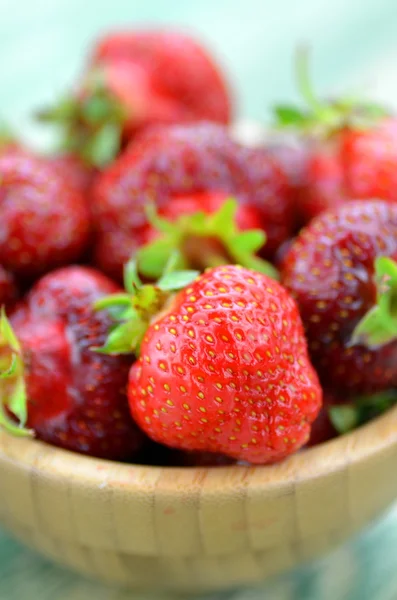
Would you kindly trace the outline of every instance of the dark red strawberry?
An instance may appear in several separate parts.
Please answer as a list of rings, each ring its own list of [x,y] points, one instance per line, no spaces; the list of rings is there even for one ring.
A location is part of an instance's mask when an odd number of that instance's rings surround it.
[[[67,267],[49,274],[37,282],[25,300],[10,317],[14,334],[4,314],[1,323],[0,347],[2,351],[0,363],[4,372],[14,356],[14,364],[6,378],[0,379],[2,403],[20,419],[21,424],[33,429],[39,439],[67,449],[99,457],[122,460],[128,458],[142,446],[143,437],[130,417],[126,394],[126,387],[131,360],[127,357],[110,357],[93,352],[90,346],[103,344],[111,322],[106,312],[93,312],[92,303],[110,293],[117,293],[118,287],[110,280],[95,270],[81,267]],[[26,432],[8,420],[3,410],[0,422],[14,433]]]
[[[186,274],[177,272],[164,276],[156,286],[139,285],[135,274],[129,287],[136,294],[106,298],[97,307],[110,309],[114,318],[120,318],[123,324],[111,330],[104,352],[139,351],[139,358],[130,371],[128,395],[133,416],[148,435],[156,441],[182,450],[219,453],[232,458],[257,463],[271,463],[286,457],[306,443],[310,433],[310,427],[321,406],[322,393],[316,374],[309,361],[302,324],[294,301],[280,285],[265,275],[236,266],[224,266],[208,270],[177,295],[171,296],[169,290],[177,283],[181,287]]]
[[[95,252],[97,264],[106,272],[120,278],[123,265],[147,239],[148,218],[146,208],[149,203],[155,204],[158,211],[177,212],[171,206],[175,200],[179,211],[183,212],[183,198],[187,199],[186,212],[190,213],[193,202],[196,206],[202,199],[204,212],[212,201],[216,205],[221,197],[234,196],[238,202],[241,227],[254,223],[266,232],[267,240],[261,254],[270,258],[283,241],[288,237],[293,225],[287,184],[283,174],[265,150],[248,148],[233,142],[226,128],[212,123],[191,124],[193,125],[159,127],[142,136],[111,166],[98,178],[94,187],[92,202],[97,230],[97,239]],[[214,202],[209,198],[214,194]]]
[[[34,156],[29,152],[7,152],[0,156],[0,258],[2,266],[20,276],[30,278],[77,259],[81,256],[87,245],[90,227],[88,208],[82,194],[69,184],[66,178],[62,177],[50,160]]]
[[[231,99],[223,75],[202,46],[188,36],[177,32],[152,31],[116,32],[105,37],[96,44],[92,62],[74,99],[64,101],[52,111],[46,111],[43,116],[54,119],[64,125],[67,144],[72,151],[78,151],[87,159],[98,166],[102,166],[114,158],[122,143],[130,139],[139,131],[151,125],[161,123],[182,123],[200,120],[209,120],[227,124],[231,117]]]
[[[7,271],[0,265],[0,306],[10,307],[16,300],[18,296],[17,286],[11,273]]]
[[[324,385],[344,393],[372,393],[397,386],[397,230],[397,206],[380,200],[351,202],[321,215],[302,231],[285,257],[282,272],[282,282],[290,291],[297,301],[305,327],[313,362]]]
[[[314,446],[325,442],[338,436],[339,433],[333,422],[331,413],[335,406],[338,410],[342,406],[343,411],[343,405],[347,406],[348,398],[340,398],[328,391],[324,390],[323,399],[323,405],[316,419],[312,425],[310,437],[307,446]]]

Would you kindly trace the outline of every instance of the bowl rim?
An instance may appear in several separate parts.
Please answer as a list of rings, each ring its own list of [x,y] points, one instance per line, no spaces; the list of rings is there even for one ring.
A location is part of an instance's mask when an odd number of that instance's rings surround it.
[[[208,467],[192,466],[160,466],[118,462],[82,455],[50,445],[32,438],[14,437],[4,430],[0,430],[0,470],[3,463],[7,462],[19,469],[35,471],[52,479],[62,479],[69,478],[74,482],[80,480],[84,486],[91,485],[97,488],[106,480],[116,486],[125,487],[126,481],[130,481],[130,486],[140,490],[145,487],[146,476],[167,474],[162,480],[160,487],[169,491],[175,489],[177,494],[179,489],[177,482],[186,475],[190,476],[201,473],[222,473],[230,476],[223,477],[223,492],[231,494],[237,493],[252,474],[259,487],[265,487],[269,485],[295,486],[298,482],[316,478],[349,468],[373,456],[386,451],[393,446],[397,446],[397,405],[382,415],[353,431],[313,447],[305,448],[280,463],[269,465],[233,465]],[[247,477],[240,474],[246,473]]]

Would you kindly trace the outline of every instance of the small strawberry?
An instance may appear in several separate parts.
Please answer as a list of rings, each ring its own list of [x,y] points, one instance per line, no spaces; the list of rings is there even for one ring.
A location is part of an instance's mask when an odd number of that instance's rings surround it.
[[[66,264],[79,258],[85,249],[88,241],[90,225],[88,209],[81,193],[68,183],[67,179],[60,175],[56,167],[52,165],[50,159],[40,158],[27,151],[20,150],[3,153],[0,157],[0,258],[2,266],[18,275],[29,279],[62,264]]]
[[[149,285],[141,286],[134,275],[134,284],[128,288],[136,294],[106,298],[96,306],[110,309],[114,318],[119,318],[123,323],[112,330],[103,352],[130,352],[133,348],[139,350],[139,358],[130,370],[128,394],[131,410],[135,420],[153,440],[182,450],[219,453],[232,458],[257,463],[271,463],[285,458],[306,443],[310,433],[310,427],[320,409],[322,393],[316,374],[309,361],[302,324],[294,301],[280,285],[265,275],[243,268],[229,265],[208,270],[176,295],[169,294],[175,283],[187,283],[186,273],[176,272],[163,276],[157,287]]]
[[[66,147],[73,152],[79,152],[87,160],[100,167],[109,162],[116,156],[122,144],[134,137],[136,133],[151,125],[161,123],[178,123],[208,120],[227,124],[231,117],[231,99],[223,76],[213,60],[199,44],[188,36],[175,32],[147,31],[115,32],[100,40],[95,47],[92,63],[86,73],[74,98],[65,100],[52,110],[44,111],[42,117],[58,122],[64,127]]]
[[[0,306],[4,305],[9,308],[16,300],[18,296],[18,292],[14,278],[11,273],[7,271],[0,265]]]
[[[300,234],[285,257],[281,271],[281,280],[297,301],[305,327],[312,359],[324,385],[341,393],[372,393],[397,386],[397,206],[380,200],[352,202],[324,213],[312,221]]]
[[[91,269],[80,267],[67,267],[48,274],[36,283],[26,298],[11,316],[12,328],[3,311],[0,324],[0,367],[3,372],[0,380],[1,402],[0,423],[13,433],[26,434],[25,424],[34,431],[38,439],[77,452],[110,459],[127,459],[142,446],[143,437],[133,422],[129,413],[126,392],[127,379],[131,361],[126,357],[113,357],[101,355],[91,351],[90,346],[103,343],[111,321],[106,313],[93,311],[92,304],[105,295],[118,292],[118,288],[111,280]],[[20,427],[9,419],[5,408],[19,419]]]
[[[147,241],[148,231],[147,205],[152,202],[159,214],[191,213],[191,205],[197,206],[202,202],[202,210],[206,212],[218,206],[220,197],[235,197],[239,206],[237,216],[243,228],[254,223],[256,228],[263,229],[266,235],[266,244],[260,253],[267,258],[272,256],[282,242],[289,236],[293,225],[286,179],[265,150],[248,148],[234,142],[225,127],[209,123],[200,124],[158,127],[141,136],[119,159],[97,178],[91,200],[97,233],[95,252],[96,263],[108,274],[121,278],[123,264]],[[171,207],[175,200],[177,209]]]

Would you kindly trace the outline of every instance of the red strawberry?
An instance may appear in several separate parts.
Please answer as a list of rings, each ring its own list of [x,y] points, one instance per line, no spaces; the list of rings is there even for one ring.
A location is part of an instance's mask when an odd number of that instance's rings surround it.
[[[196,206],[202,199],[204,212],[212,203],[217,204],[220,196],[234,196],[243,208],[239,209],[240,224],[244,227],[254,222],[265,231],[268,239],[262,254],[270,258],[279,246],[288,236],[292,228],[292,216],[290,212],[290,200],[284,176],[265,150],[248,148],[232,141],[226,128],[216,124],[202,123],[192,125],[159,127],[140,137],[127,152],[123,155],[97,179],[94,189],[92,203],[97,228],[96,259],[98,265],[107,273],[120,277],[123,265],[147,239],[148,218],[144,207],[150,202],[154,202],[159,212],[176,213],[171,204],[178,199],[178,207],[183,213],[183,198],[187,199],[186,212],[190,212],[192,203]]]
[[[378,198],[397,203],[397,119],[389,117],[376,122],[370,127],[358,129],[347,126],[334,133],[329,141],[314,146],[307,164],[306,181],[300,196],[300,209],[306,222],[323,211],[333,207],[339,206],[352,199],[369,199]]]
[[[231,102],[229,92],[223,76],[213,60],[200,45],[188,36],[175,32],[152,31],[120,32],[111,34],[99,41],[95,49],[92,63],[82,82],[74,100],[64,101],[55,109],[45,112],[43,116],[57,120],[65,126],[67,143],[72,151],[79,151],[87,159],[98,166],[102,166],[114,158],[120,148],[120,142],[130,140],[135,134],[148,126],[159,123],[178,123],[207,120],[228,124],[231,116]]]
[[[382,107],[369,103],[340,99],[329,102],[318,101],[311,89],[307,74],[306,57],[300,57],[299,68],[299,82],[303,96],[308,106],[308,110],[301,111],[289,106],[277,107],[276,112],[279,124],[307,134],[309,142],[307,146],[308,151],[303,182],[297,200],[301,221],[306,223],[325,210],[338,207],[351,200],[380,198],[393,203],[397,203],[397,118],[391,115]]]
[[[63,264],[68,263],[79,258],[87,245],[89,233],[89,213],[83,197],[80,192],[74,189],[52,164],[50,160],[34,156],[28,152],[6,152],[0,156],[0,250],[1,264],[18,275],[29,278]]]
[[[87,193],[92,183],[96,171],[91,167],[85,164],[77,155],[67,154],[60,154],[52,157],[51,162],[54,165],[58,168],[60,174],[67,179],[68,183],[84,193]]]
[[[90,347],[104,342],[111,321],[105,312],[93,312],[92,303],[107,294],[117,292],[118,288],[113,282],[95,270],[81,267],[67,267],[49,274],[37,282],[25,300],[11,316],[13,334],[4,315],[1,322],[0,344],[3,369],[10,364],[11,352],[17,358],[8,378],[0,380],[2,402],[20,418],[21,422],[34,430],[38,438],[51,444],[82,453],[110,459],[126,459],[141,447],[143,437],[130,418],[126,394],[126,386],[131,360],[126,357],[110,357],[93,352]],[[0,421],[16,433],[24,431],[6,421],[4,413]]]
[[[16,284],[13,277],[11,273],[7,271],[0,265],[0,306],[4,305],[8,307],[12,305],[16,301],[18,294]]]
[[[397,258],[397,206],[379,200],[352,202],[320,215],[300,234],[285,257],[282,272],[282,282],[291,292],[297,301],[306,330],[313,362],[317,369],[324,384],[341,392],[371,393],[397,386]]]
[[[294,301],[280,285],[264,275],[235,265],[213,268],[194,280],[189,286],[173,297],[169,293],[174,278],[180,285],[182,274],[177,272],[161,279],[157,288],[149,285],[140,287],[135,278],[135,296],[109,298],[99,303],[99,307],[110,307],[123,320],[119,328],[113,329],[103,352],[131,351],[132,347],[140,348],[140,357],[130,370],[128,394],[132,413],[137,422],[153,440],[182,450],[219,453],[229,457],[256,463],[271,463],[285,458],[307,442],[310,432],[310,426],[319,411],[322,393],[314,370],[309,362],[302,324]],[[153,321],[151,314],[161,311]]]

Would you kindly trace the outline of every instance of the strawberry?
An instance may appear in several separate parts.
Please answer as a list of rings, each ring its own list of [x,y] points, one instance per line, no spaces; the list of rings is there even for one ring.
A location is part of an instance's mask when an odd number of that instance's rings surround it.
[[[316,374],[309,361],[302,324],[294,301],[280,285],[263,274],[237,266],[211,268],[174,296],[169,294],[175,283],[186,284],[186,273],[176,272],[163,276],[157,286],[140,285],[134,273],[129,290],[135,292],[132,298],[128,295],[105,298],[96,307],[110,309],[114,318],[121,319],[121,326],[113,328],[102,352],[139,352],[139,358],[130,369],[128,393],[131,411],[135,420],[153,440],[181,450],[218,453],[235,459],[258,463],[271,463],[285,458],[308,441],[311,425],[320,409],[322,394]]]
[[[254,224],[266,232],[266,244],[260,253],[266,257],[271,257],[282,242],[288,237],[292,227],[292,218],[290,212],[290,200],[284,176],[265,150],[248,148],[234,142],[224,126],[208,123],[195,124],[158,127],[141,136],[127,151],[96,180],[91,201],[97,232],[95,254],[96,262],[101,269],[115,277],[121,278],[122,266],[148,238],[148,219],[146,207],[152,201],[160,213],[164,211],[170,214],[191,212],[191,206],[203,203],[202,210],[209,211],[218,206],[220,197],[234,196],[238,200],[239,210],[238,218],[242,228]],[[178,201],[177,208],[172,208],[173,201]]]
[[[342,406],[342,412],[344,408],[343,405],[347,406],[347,401],[344,399],[342,400],[327,390],[323,390],[323,405],[316,419],[312,425],[310,437],[307,446],[309,447],[323,443],[338,436],[339,432],[334,423],[333,422],[332,412],[336,407],[339,411]]]
[[[190,37],[176,32],[148,31],[115,32],[99,40],[94,50],[92,61],[74,98],[62,101],[58,106],[42,113],[42,117],[59,122],[65,129],[66,145],[72,152],[78,152],[96,166],[102,166],[112,160],[118,152],[121,145],[134,137],[136,133],[151,125],[159,123],[177,123],[208,120],[227,124],[231,117],[231,99],[223,76],[213,60],[199,44]]]
[[[393,203],[397,203],[397,119],[384,108],[371,103],[348,100],[342,98],[329,102],[321,102],[314,96],[307,73],[306,57],[301,57],[298,77],[302,93],[308,106],[308,110],[301,111],[289,106],[280,106],[276,110],[278,124],[305,133],[308,138],[306,163],[297,201],[301,222],[306,223],[323,211],[339,206],[351,200],[380,198]]]
[[[92,183],[95,173],[94,169],[83,162],[77,155],[69,154],[58,154],[51,157],[51,164],[56,166],[62,176],[67,179],[68,183],[85,194],[87,194]]]
[[[126,392],[127,379],[131,361],[126,357],[111,357],[92,352],[89,346],[103,343],[110,324],[109,316],[104,312],[93,312],[92,303],[110,293],[117,293],[118,287],[101,273],[88,268],[71,266],[55,271],[39,280],[25,299],[11,315],[12,328],[3,311],[0,334],[0,363],[3,373],[0,383],[2,404],[20,420],[21,427],[26,425],[34,431],[38,439],[77,452],[110,459],[127,459],[142,446],[143,437],[133,422],[129,413]],[[20,434],[29,432],[10,421],[4,409],[0,414],[0,423],[14,433]]]
[[[50,159],[39,158],[27,151],[19,150],[0,154],[0,205],[1,209],[0,234],[0,254],[2,266],[18,275],[29,279],[62,264],[66,264],[79,258],[85,249],[88,241],[90,225],[88,209],[81,193],[73,188],[51,163]]]
[[[16,301],[18,294],[16,284],[14,278],[11,273],[7,271],[0,265],[0,306],[4,305],[8,307],[12,305]]]
[[[296,299],[305,327],[312,359],[324,385],[341,393],[355,393],[366,394],[378,392],[397,385],[397,255],[397,206],[380,200],[352,202],[319,215],[301,233],[292,245],[284,259],[281,271],[281,281]]]

